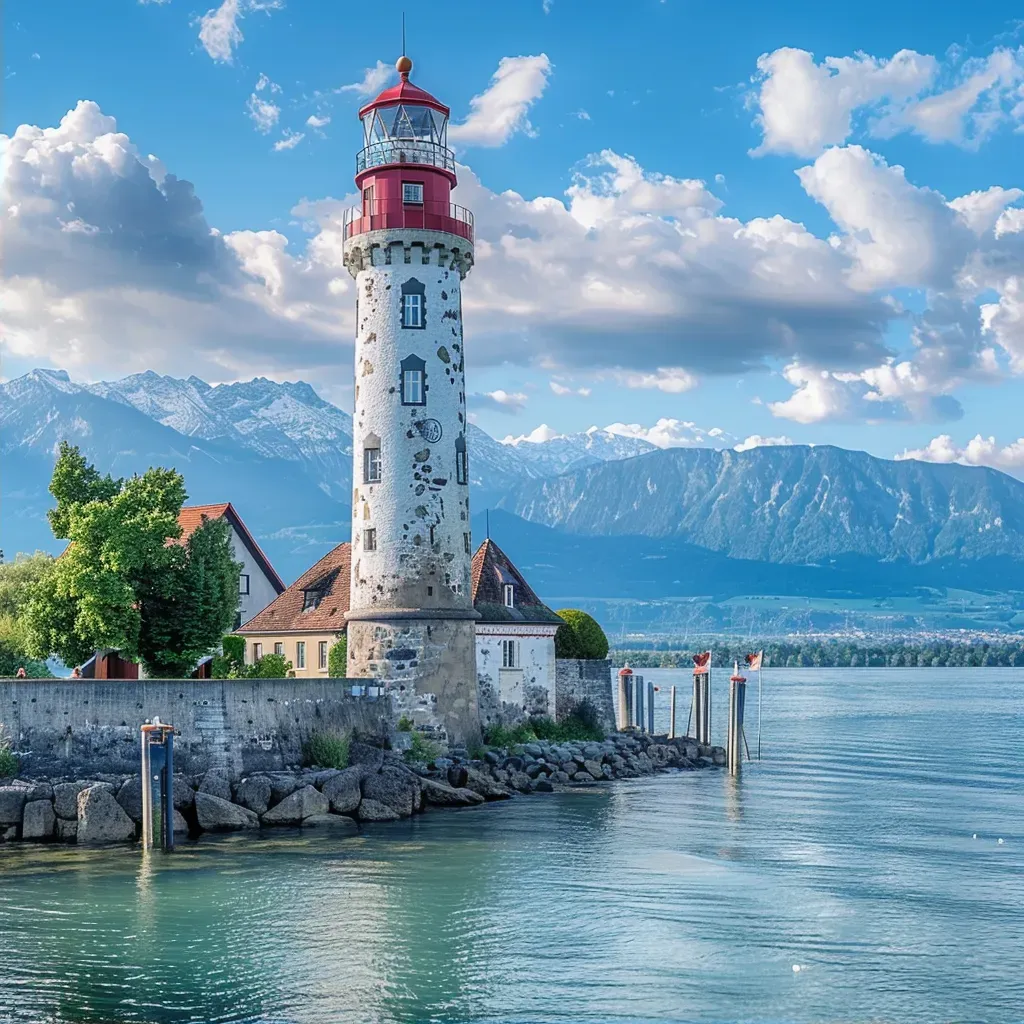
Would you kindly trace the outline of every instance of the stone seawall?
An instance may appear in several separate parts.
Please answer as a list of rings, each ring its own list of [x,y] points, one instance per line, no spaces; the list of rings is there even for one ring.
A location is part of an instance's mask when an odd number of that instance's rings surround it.
[[[302,745],[314,731],[352,731],[369,737],[386,735],[391,719],[391,705],[388,697],[352,697],[351,687],[367,681],[338,679],[263,679],[251,680],[0,680],[0,721],[20,763],[19,774],[26,778],[64,778],[138,772],[140,760],[140,725],[156,716],[175,727],[175,763],[179,770],[192,776],[217,768],[235,776],[253,772],[278,770],[301,763]]]
[[[556,720],[561,721],[583,700],[587,700],[597,709],[602,727],[611,732],[616,726],[613,698],[610,660],[556,659],[555,704],[554,712]]]

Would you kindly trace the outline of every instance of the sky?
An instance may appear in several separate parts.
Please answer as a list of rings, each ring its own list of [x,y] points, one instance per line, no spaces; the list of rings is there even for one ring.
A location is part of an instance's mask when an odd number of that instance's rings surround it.
[[[926,18],[915,0],[864,0],[855,5],[647,0],[516,0],[495,4],[406,5],[412,80],[449,105],[460,183],[452,198],[476,214],[476,263],[463,289],[469,404],[476,422],[497,438],[544,437],[599,425],[660,444],[832,443],[881,455],[984,464],[1024,474],[1024,20],[1009,0],[930,4]],[[341,261],[340,218],[352,202],[359,107],[396,78],[402,5],[300,0],[148,0],[8,0],[4,7],[2,162],[4,378],[51,365],[79,380],[109,379],[148,369],[215,382],[265,377],[308,380],[323,396],[350,410],[354,286]]]

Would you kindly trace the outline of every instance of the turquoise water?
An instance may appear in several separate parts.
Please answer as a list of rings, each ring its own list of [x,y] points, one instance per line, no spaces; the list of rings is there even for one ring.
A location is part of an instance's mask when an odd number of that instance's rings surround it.
[[[402,1022],[698,1021],[703,1022],[1020,1022],[1024,1018],[1024,675],[1020,670],[768,670],[762,760],[736,781],[717,771],[616,783],[594,791],[547,795],[374,827],[343,841],[310,833],[205,841],[146,860],[137,852],[0,846],[0,1020],[21,1022],[236,1021],[299,1024]],[[663,684],[678,680],[682,721],[689,706],[684,673],[645,673]],[[715,735],[721,739],[725,707],[722,672],[716,680]],[[756,741],[756,689],[748,701],[748,735]]]

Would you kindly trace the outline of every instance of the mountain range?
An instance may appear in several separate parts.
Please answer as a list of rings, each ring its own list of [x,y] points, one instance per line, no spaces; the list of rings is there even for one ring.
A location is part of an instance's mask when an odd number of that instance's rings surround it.
[[[884,459],[829,446],[770,446],[742,451],[695,448],[658,449],[647,442],[598,429],[541,440],[498,441],[472,424],[468,432],[475,536],[483,537],[489,507],[491,532],[548,599],[672,601],[698,596],[727,601],[732,594],[818,594],[858,599],[930,587],[968,586],[977,589],[1014,590],[1013,567],[1024,562],[1024,484],[995,470]],[[352,419],[304,382],[279,383],[264,379],[212,386],[195,377],[180,379],[147,372],[108,382],[77,383],[61,370],[36,370],[0,386],[0,544],[6,552],[56,548],[44,515],[51,502],[47,491],[57,444],[67,437],[103,471],[122,476],[161,464],[182,471],[192,504],[231,500],[285,579],[292,580],[332,546],[348,538],[350,519]]]

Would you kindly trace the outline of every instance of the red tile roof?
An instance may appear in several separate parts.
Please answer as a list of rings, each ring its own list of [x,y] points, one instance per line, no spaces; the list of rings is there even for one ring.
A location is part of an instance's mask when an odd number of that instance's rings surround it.
[[[477,551],[472,560],[471,573],[472,597],[474,608],[482,614],[481,622],[513,622],[520,621],[562,623],[561,619],[542,602],[513,563],[493,540],[487,538]],[[512,608],[505,606],[503,588],[505,584],[512,584],[514,588],[514,603]]]
[[[351,545],[347,542],[339,545],[322,558],[268,606],[239,628],[238,633],[325,632],[341,632],[345,627],[345,615],[349,607],[350,583]],[[306,591],[320,591],[317,606],[304,610]]]

